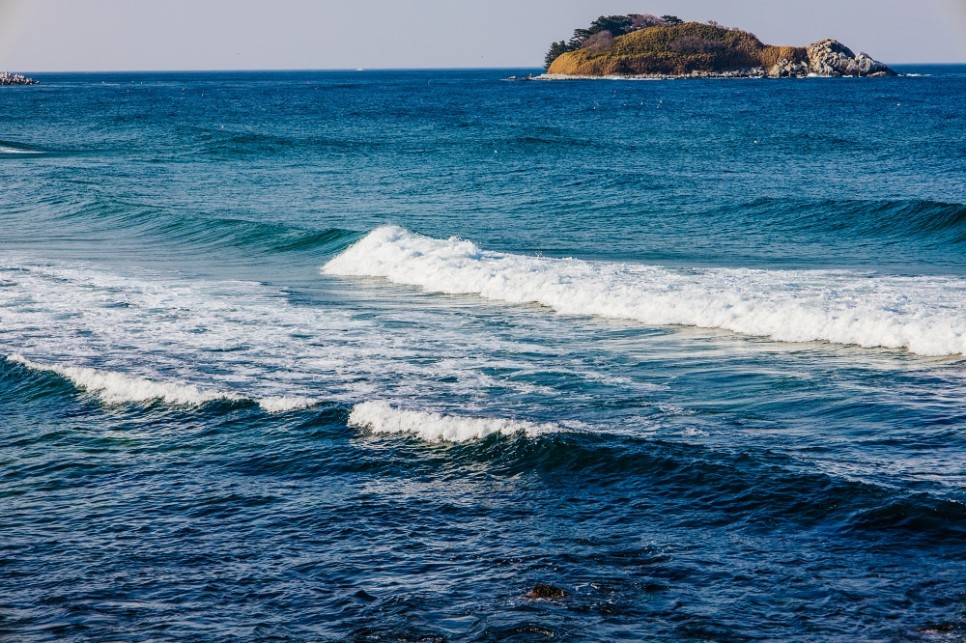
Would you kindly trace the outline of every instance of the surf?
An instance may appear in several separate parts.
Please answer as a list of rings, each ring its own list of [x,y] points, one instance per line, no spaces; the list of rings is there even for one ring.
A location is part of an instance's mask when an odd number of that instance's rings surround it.
[[[12,354],[7,357],[7,361],[37,372],[52,373],[69,382],[77,388],[96,398],[103,404],[109,406],[132,405],[145,405],[158,402],[171,406],[194,408],[217,402],[255,403],[266,413],[284,413],[316,406],[319,402],[309,398],[297,396],[251,397],[234,392],[200,387],[189,383],[156,380],[116,371],[33,361],[19,354]]]
[[[322,275],[345,277],[380,277],[396,284],[418,287],[429,293],[472,295],[513,304],[537,303],[565,315],[626,319],[650,325],[716,328],[784,342],[825,342],[869,348],[903,349],[924,356],[966,355],[966,279],[954,276],[904,276],[842,270],[773,270],[742,268],[675,269],[663,266],[552,258],[489,251],[461,238],[439,239],[417,234],[397,226],[381,226],[321,267]]]
[[[353,407],[348,419],[349,426],[369,430],[372,434],[389,435],[413,435],[427,441],[436,442],[466,442],[483,439],[491,435],[513,436],[524,435],[531,438],[561,431],[558,426],[548,423],[536,423],[518,419],[473,417],[416,410],[403,409],[381,401],[369,401],[357,404]]]

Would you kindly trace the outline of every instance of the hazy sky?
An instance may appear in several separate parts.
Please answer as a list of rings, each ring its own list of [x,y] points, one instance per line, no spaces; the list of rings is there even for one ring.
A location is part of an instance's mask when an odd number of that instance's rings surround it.
[[[810,0],[806,2],[772,2],[765,0],[455,0],[53,0],[0,0],[0,70],[26,71],[174,70],[191,69],[324,69],[446,67],[539,67],[550,41],[563,39],[601,14],[624,13],[674,14],[686,20],[711,21],[752,31],[768,44],[805,44],[828,36],[889,63],[966,61],[966,0]]]

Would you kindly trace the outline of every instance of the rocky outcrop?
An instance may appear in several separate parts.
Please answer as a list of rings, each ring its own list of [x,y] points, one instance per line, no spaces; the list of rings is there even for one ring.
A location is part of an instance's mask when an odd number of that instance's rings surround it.
[[[33,79],[25,77],[21,74],[12,74],[8,72],[0,72],[0,85],[31,85],[37,83]]]
[[[581,40],[576,37],[588,30],[577,30],[571,43],[556,42],[547,58],[558,48],[574,47],[556,55],[541,78],[560,79],[613,77],[620,78],[692,78],[769,77],[778,78],[816,76],[860,76],[871,77],[896,75],[889,67],[863,53],[857,55],[838,41],[827,39],[805,47],[766,45],[751,33],[710,23],[689,23],[656,24],[618,35],[603,31]],[[600,34],[610,34],[605,38],[599,38]]]
[[[893,76],[897,74],[883,63],[873,59],[865,53],[856,54],[846,46],[835,40],[828,39],[811,44],[806,48],[808,60],[808,69],[811,74],[829,77],[853,76],[872,77]]]
[[[774,78],[801,77],[809,75],[809,65],[807,61],[785,58],[781,58],[768,72],[768,76]]]

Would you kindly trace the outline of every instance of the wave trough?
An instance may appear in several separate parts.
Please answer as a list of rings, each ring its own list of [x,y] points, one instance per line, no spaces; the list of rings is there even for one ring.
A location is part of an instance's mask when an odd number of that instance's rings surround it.
[[[966,354],[966,279],[953,276],[889,276],[850,271],[731,269],[673,269],[664,267],[537,257],[481,250],[472,242],[456,238],[438,239],[416,234],[394,225],[377,228],[322,267],[322,274],[339,276],[382,277],[396,284],[418,286],[429,292],[452,294],[475,294],[487,299],[516,303],[539,303],[564,314],[626,319],[657,325],[678,325],[717,328],[789,342],[821,341],[872,348],[906,349],[916,354],[937,356]]]

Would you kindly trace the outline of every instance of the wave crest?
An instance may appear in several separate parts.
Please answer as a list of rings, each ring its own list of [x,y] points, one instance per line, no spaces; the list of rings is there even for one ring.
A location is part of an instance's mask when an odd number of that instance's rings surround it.
[[[532,437],[560,430],[557,426],[510,419],[469,417],[399,409],[381,401],[371,401],[355,405],[350,414],[348,422],[350,426],[367,429],[376,434],[411,434],[428,441],[464,442],[482,439],[490,435],[497,434],[508,436],[521,434]]]
[[[309,398],[284,396],[278,397],[254,398],[231,392],[204,390],[192,384],[158,381],[113,371],[106,371],[85,367],[38,363],[15,353],[7,358],[9,362],[16,363],[36,371],[52,373],[67,380],[77,387],[95,396],[105,405],[144,404],[158,402],[173,406],[197,407],[214,402],[255,402],[265,413],[283,413],[315,406],[318,402]]]
[[[526,256],[481,250],[470,241],[453,238],[444,240],[427,237],[393,226],[379,227],[321,268],[323,275],[383,277],[395,283],[422,287],[426,291],[453,294],[476,294],[484,298],[514,303],[540,303],[564,314],[630,319],[649,324],[718,328],[790,342],[826,341],[840,344],[901,349],[924,355],[966,354],[966,278],[933,276],[903,277],[844,271],[729,269],[675,270],[663,267]]]

